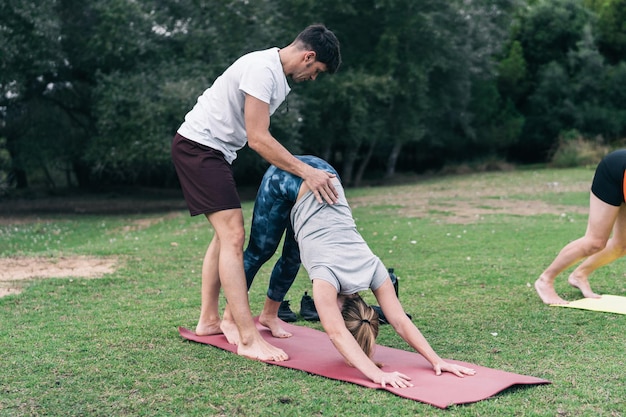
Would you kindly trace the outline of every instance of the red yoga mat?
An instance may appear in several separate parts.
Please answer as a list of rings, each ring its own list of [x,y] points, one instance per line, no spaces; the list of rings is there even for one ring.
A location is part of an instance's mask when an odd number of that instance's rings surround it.
[[[454,360],[446,361],[459,364],[475,369],[478,374],[461,378],[449,373],[436,376],[429,362],[417,353],[377,345],[373,360],[384,364],[383,370],[398,371],[410,376],[414,387],[404,388],[383,388],[396,395],[435,406],[443,409],[451,405],[471,403],[486,399],[514,385],[550,384],[550,381],[530,376],[521,375]],[[333,379],[352,383],[370,388],[383,389],[380,385],[374,383],[367,379],[356,369],[348,366],[325,333],[311,328],[283,323],[285,330],[293,334],[292,338],[281,339],[272,337],[271,332],[256,322],[263,337],[275,346],[280,347],[289,355],[290,359],[282,362],[267,361],[266,363],[299,370]],[[224,335],[198,336],[187,328],[179,327],[179,333],[184,339],[213,346],[236,353],[236,346],[228,343]]]

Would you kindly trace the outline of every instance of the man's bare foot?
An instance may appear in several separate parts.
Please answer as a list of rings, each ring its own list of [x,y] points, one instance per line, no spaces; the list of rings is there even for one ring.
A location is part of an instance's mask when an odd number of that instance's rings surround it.
[[[287,354],[283,350],[272,345],[267,342],[259,335],[254,341],[246,345],[238,343],[237,354],[253,359],[268,361],[274,361],[278,362],[288,360],[289,358]]]
[[[235,345],[239,345],[240,339],[240,334],[235,322],[227,319],[222,319],[220,326],[221,331],[225,336],[229,343]]]
[[[198,323],[195,330],[196,335],[201,336],[219,334],[223,333],[220,327],[220,322],[222,321],[218,321],[214,323]]]
[[[270,329],[273,337],[278,338],[288,338],[292,336],[292,334],[283,329],[282,324],[283,323],[278,317],[274,316],[269,317],[262,314],[259,317],[259,323],[266,327]]]
[[[568,279],[568,283],[574,287],[579,289],[582,293],[585,298],[600,298],[602,296],[592,291],[589,282],[587,278],[577,277],[571,274]]]
[[[564,304],[568,304],[568,302],[559,297],[554,288],[553,284],[545,282],[541,277],[536,280],[534,285],[537,292],[542,301],[546,304],[556,304],[560,305]]]

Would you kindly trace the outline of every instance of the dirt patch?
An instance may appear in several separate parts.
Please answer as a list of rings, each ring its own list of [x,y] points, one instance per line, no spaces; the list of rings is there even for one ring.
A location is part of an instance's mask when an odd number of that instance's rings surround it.
[[[20,281],[37,278],[75,277],[86,278],[98,278],[115,271],[118,262],[117,258],[108,257],[104,258],[100,257],[76,256],[65,256],[56,258],[32,257],[20,257],[0,258],[0,297],[8,295],[19,294],[21,291]]]
[[[56,278],[65,277],[96,278],[114,272],[119,262],[117,258],[109,257],[64,256],[55,258],[37,257],[20,257],[0,258],[0,297],[18,294],[23,290],[20,281],[39,278]],[[78,213],[60,204],[55,200],[39,200],[26,210],[27,203],[21,202],[10,207],[13,213],[19,211],[19,207],[24,209],[22,215],[0,216],[0,224],[21,224],[41,221],[48,214]],[[167,212],[176,208],[166,201],[156,205],[166,213],[161,216],[135,219],[119,229],[120,233],[141,230],[168,219],[179,215],[181,208],[177,211]],[[93,199],[89,199],[89,204],[93,204],[93,209],[89,213],[123,214],[148,213],[154,208],[148,210],[139,208],[136,200],[128,199],[123,203],[119,201],[113,208],[105,201],[99,202],[104,208],[96,209],[97,205]],[[86,207],[85,200],[76,206]],[[6,204],[3,210],[8,210]]]
[[[406,186],[389,187],[386,194],[350,198],[350,205],[354,208],[367,206],[372,208],[389,206],[399,216],[431,219],[438,222],[465,224],[480,221],[485,215],[500,214],[527,216],[545,214],[554,214],[573,213],[584,214],[588,212],[588,207],[552,204],[539,200],[514,198],[520,195],[537,195],[545,193],[589,192],[589,183],[584,181],[565,183],[548,182],[531,185],[523,184],[517,186],[483,183],[473,180],[466,183],[462,181],[453,188],[443,187],[438,184],[422,184]]]

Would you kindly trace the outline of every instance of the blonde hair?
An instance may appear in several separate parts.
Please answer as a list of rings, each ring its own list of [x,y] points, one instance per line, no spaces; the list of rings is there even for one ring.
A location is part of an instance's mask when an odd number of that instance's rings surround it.
[[[370,306],[357,294],[355,297],[346,299],[343,304],[342,311],[342,315],[346,326],[366,355],[371,358],[374,352],[375,343],[379,328],[379,318],[377,312]],[[382,364],[376,364],[380,367]]]

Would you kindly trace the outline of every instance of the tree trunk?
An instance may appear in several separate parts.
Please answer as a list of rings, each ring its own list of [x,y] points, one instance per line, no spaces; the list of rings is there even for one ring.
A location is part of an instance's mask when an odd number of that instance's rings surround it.
[[[67,166],[64,170],[65,174],[66,185],[68,188],[72,188],[73,187],[72,174],[72,170],[71,166]]]
[[[377,142],[375,139],[370,144],[366,155],[359,167],[356,174],[354,181],[354,186],[358,188],[361,184],[364,173],[370,160]]]
[[[46,180],[47,183],[49,188],[54,189],[56,188],[56,185],[52,176],[46,164],[41,161],[40,161]]]
[[[357,149],[353,149],[347,152],[344,156],[344,160],[342,172],[341,176],[342,182],[344,186],[351,186],[353,181],[353,174],[354,166],[358,152],[358,147]]]
[[[394,145],[390,154],[387,161],[387,165],[385,174],[385,178],[392,178],[395,174],[396,166],[399,155],[403,145],[400,141],[394,143]]]
[[[10,132],[6,132],[6,148],[9,154],[11,162],[11,166],[10,173],[11,182],[15,184],[15,188],[20,189],[24,189],[28,188],[28,179],[26,170],[21,167],[18,161],[21,159],[18,150],[18,141]]]
[[[82,189],[87,189],[91,186],[90,175],[90,171],[89,167],[85,164],[79,161],[73,161],[72,164],[74,174],[77,181],[78,187]]]
[[[18,189],[27,189],[28,187],[28,180],[27,176],[26,171],[20,168],[15,168],[15,166],[12,170],[13,180],[15,183],[15,187]]]
[[[330,143],[326,145],[322,151],[321,156],[321,158],[328,162],[330,162],[330,160],[332,149],[331,145]]]

